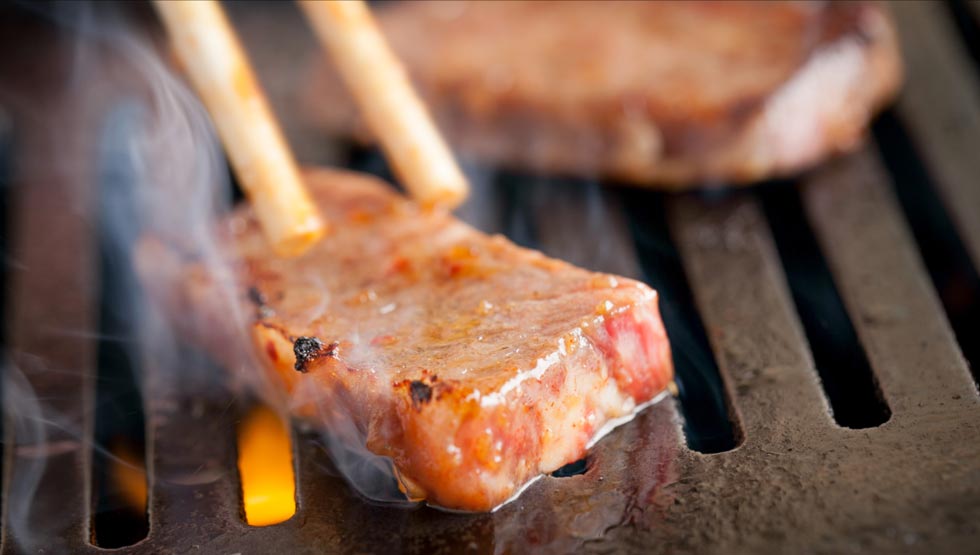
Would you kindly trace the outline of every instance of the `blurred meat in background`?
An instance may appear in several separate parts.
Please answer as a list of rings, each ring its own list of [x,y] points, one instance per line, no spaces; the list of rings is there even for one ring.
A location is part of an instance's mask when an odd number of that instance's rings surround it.
[[[876,2],[816,3],[792,2],[433,2],[383,3],[377,10],[381,25],[455,147],[483,163],[534,173],[610,179],[635,185],[679,189],[705,185],[742,184],[796,173],[838,152],[853,150],[866,131],[872,115],[896,95],[902,74],[894,25],[886,7]],[[334,73],[330,60],[318,65],[305,99],[311,117],[331,132],[371,140]]]

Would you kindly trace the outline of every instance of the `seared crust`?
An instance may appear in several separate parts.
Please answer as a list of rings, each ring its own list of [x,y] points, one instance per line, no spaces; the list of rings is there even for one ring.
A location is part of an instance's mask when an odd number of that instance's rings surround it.
[[[380,23],[456,148],[485,162],[535,172],[609,178],[638,185],[678,189],[714,183],[745,183],[798,171],[838,151],[850,150],[859,142],[873,113],[894,96],[902,75],[894,27],[884,6],[869,2],[798,3],[600,2],[402,2],[379,10]],[[330,131],[368,137],[328,63],[320,63],[308,95],[311,114]]]
[[[653,289],[633,280],[589,272],[476,231],[443,212],[421,210],[373,178],[347,172],[310,171],[305,178],[323,214],[337,225],[332,233],[300,258],[283,259],[273,256],[250,209],[239,209],[222,227],[219,255],[225,264],[214,266],[183,256],[156,240],[142,240],[138,253],[139,274],[187,333],[232,367],[265,368],[270,381],[285,391],[290,409],[375,454],[390,457],[409,494],[452,509],[488,510],[508,499],[528,481],[583,456],[587,446],[611,420],[629,415],[662,392],[672,377],[670,352]],[[250,336],[256,357],[243,363],[236,336]],[[233,267],[232,279],[223,282],[215,267]]]

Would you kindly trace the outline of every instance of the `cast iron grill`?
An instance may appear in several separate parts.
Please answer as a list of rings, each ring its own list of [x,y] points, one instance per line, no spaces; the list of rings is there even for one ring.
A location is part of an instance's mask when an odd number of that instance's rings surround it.
[[[600,442],[567,476],[546,476],[516,501],[491,514],[449,514],[426,508],[407,510],[366,503],[329,471],[330,461],[315,439],[296,431],[297,514],[282,524],[260,528],[244,524],[236,466],[235,423],[242,408],[240,398],[210,382],[217,373],[203,360],[191,367],[161,368],[150,351],[140,365],[149,492],[146,537],[116,553],[523,552],[533,548],[558,552],[971,552],[980,544],[980,410],[976,382],[980,336],[980,156],[980,82],[946,4],[896,4],[909,73],[898,107],[877,122],[874,143],[790,183],[774,183],[753,191],[676,196],[508,174],[480,182],[466,216],[480,227],[593,269],[640,277],[662,290],[682,395],[656,405]],[[4,502],[35,486],[29,513],[4,507],[1,552],[100,553],[93,475],[96,383],[106,319],[96,298],[112,294],[100,272],[98,233],[79,199],[92,194],[69,175],[21,176],[6,192],[4,340],[11,360],[41,399],[39,419],[4,421]],[[285,49],[263,7],[238,13],[243,34]],[[13,156],[49,151],[51,139],[13,127]],[[42,444],[24,443],[30,425],[43,425],[48,434]],[[23,404],[7,386],[4,409],[11,415]],[[279,75],[269,80],[285,90],[296,84]],[[362,156],[351,164],[370,170],[371,156]]]

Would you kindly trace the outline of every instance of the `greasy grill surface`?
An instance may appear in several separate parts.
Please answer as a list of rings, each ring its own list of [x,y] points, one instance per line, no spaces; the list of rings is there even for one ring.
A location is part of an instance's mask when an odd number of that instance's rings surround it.
[[[150,487],[148,536],[118,553],[383,552],[522,552],[535,547],[552,551],[721,552],[964,552],[976,549],[980,532],[980,413],[976,386],[957,342],[977,341],[976,329],[949,326],[949,297],[937,295],[919,236],[912,233],[894,190],[902,175],[888,176],[874,144],[790,184],[817,243],[865,355],[874,387],[890,414],[884,424],[858,429],[839,426],[831,415],[812,351],[819,328],[804,324],[764,210],[768,192],[668,197],[527,179],[517,187],[477,186],[473,220],[484,230],[506,232],[519,241],[593,269],[643,277],[645,250],[635,248],[651,225],[621,203],[664,202],[668,229],[713,356],[733,422],[734,449],[705,455],[688,448],[678,415],[691,409],[671,400],[655,406],[599,443],[588,457],[585,474],[540,480],[517,501],[492,514],[460,515],[425,509],[407,510],[367,504],[324,468],[331,464],[314,439],[297,438],[298,510],[290,521],[267,528],[249,528],[242,519],[234,459],[235,397],[218,388],[185,383],[213,373],[207,366],[160,368],[154,352],[143,363]],[[47,442],[23,445],[24,420],[5,420],[4,498],[37,484],[30,512],[3,507],[2,552],[103,552],[90,544],[90,440],[96,322],[97,256],[90,211],[72,176],[27,175],[10,192],[10,258],[5,295],[5,340],[22,375],[46,401],[34,422],[49,422]],[[896,4],[910,79],[895,113],[906,129],[975,269],[980,263],[979,160],[971,149],[980,143],[980,85],[943,4]],[[18,135],[17,156],[46,151],[48,136]],[[242,11],[242,29],[262,29],[272,18]],[[696,342],[678,341],[667,323],[678,355],[697,359]],[[21,406],[11,392],[9,371],[4,408]],[[52,113],[82,131],[90,123]],[[43,474],[33,473],[41,455],[48,455]],[[598,228],[610,235],[598,246],[593,240]],[[302,124],[287,124],[298,138]]]

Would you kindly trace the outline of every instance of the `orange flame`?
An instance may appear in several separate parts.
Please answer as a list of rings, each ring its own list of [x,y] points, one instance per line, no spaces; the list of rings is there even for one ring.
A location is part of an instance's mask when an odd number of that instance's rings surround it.
[[[295,482],[290,431],[282,418],[268,407],[260,406],[245,417],[238,428],[238,464],[241,481],[246,522],[252,526],[267,526],[288,520],[295,512]]]

